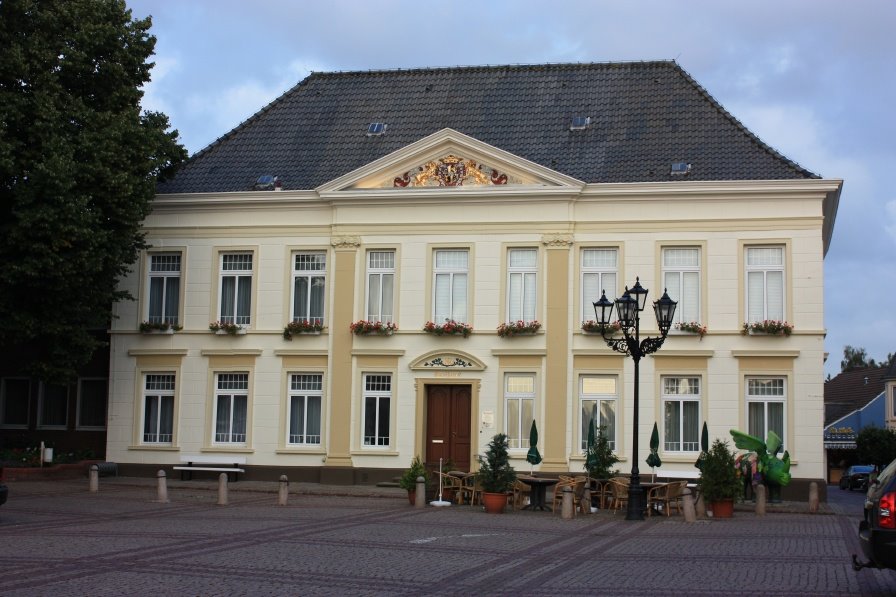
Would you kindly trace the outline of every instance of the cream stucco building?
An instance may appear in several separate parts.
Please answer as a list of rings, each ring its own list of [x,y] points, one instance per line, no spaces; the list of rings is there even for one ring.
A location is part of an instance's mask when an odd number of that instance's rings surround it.
[[[704,420],[712,437],[729,438],[728,429],[782,433],[797,483],[823,479],[824,255],[830,241],[842,181],[817,177],[773,151],[743,127],[673,62],[653,63],[460,68],[313,75],[188,162],[172,182],[161,186],[145,228],[150,247],[122,286],[139,300],[118,304],[112,335],[107,457],[126,469],[147,472],[178,463],[182,455],[204,453],[245,457],[248,476],[364,483],[391,477],[418,454],[431,464],[449,457],[457,467],[471,467],[495,432],[508,433],[516,466],[524,469],[530,421],[538,424],[543,472],[582,471],[586,429],[594,413],[609,433],[624,472],[631,468],[633,362],[582,329],[603,289],[611,299],[639,279],[654,301],[666,287],[679,304],[676,319],[706,326],[706,336],[674,329],[660,351],[640,362],[640,469],[654,421],[660,429],[662,461],[669,474],[692,469]],[[742,334],[746,321],[785,320],[794,327],[790,336]],[[426,333],[423,326],[450,319],[472,326],[469,336]],[[351,333],[350,325],[361,320],[392,322],[399,328],[389,335]],[[519,320],[542,323],[533,335],[498,336],[498,325]],[[284,326],[295,320],[318,323],[322,333],[284,335]],[[140,332],[141,321],[182,325],[176,333]],[[238,334],[213,333],[208,325],[219,320],[241,326]],[[658,333],[649,309],[642,321],[642,333]]]

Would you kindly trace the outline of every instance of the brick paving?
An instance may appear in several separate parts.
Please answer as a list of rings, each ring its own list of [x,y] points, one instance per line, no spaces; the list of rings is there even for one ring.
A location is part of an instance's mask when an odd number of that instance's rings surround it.
[[[401,490],[292,484],[289,506],[277,507],[277,483],[243,482],[230,484],[230,506],[216,506],[216,481],[169,482],[169,504],[155,503],[155,479],[101,479],[99,493],[88,493],[86,480],[10,483],[10,500],[0,510],[0,593],[4,595],[456,595],[464,594],[739,595],[896,595],[896,571],[852,570],[850,556],[859,549],[854,535],[861,510],[850,504],[827,503],[820,514],[805,514],[805,505],[784,505],[762,518],[742,506],[731,520],[704,520],[688,525],[681,516],[656,517],[642,523],[625,521],[623,515],[602,512],[564,522],[557,514],[523,511],[493,516],[471,507],[413,509]]]

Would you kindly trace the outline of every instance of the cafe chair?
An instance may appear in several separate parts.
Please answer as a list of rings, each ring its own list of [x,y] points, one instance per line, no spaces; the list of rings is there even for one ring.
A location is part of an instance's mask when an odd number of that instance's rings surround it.
[[[623,507],[627,507],[629,484],[627,483],[623,483],[614,478],[609,481],[608,483],[610,487],[611,497],[610,505],[613,509],[614,513]]]
[[[648,493],[648,516],[651,516],[654,511],[663,510],[667,516],[671,516],[671,511],[673,504],[678,510],[680,515],[682,508],[683,492],[687,485],[687,481],[679,481],[664,484],[650,489]]]
[[[531,487],[518,479],[514,482],[512,498],[512,507],[515,509],[521,509],[529,503],[531,495]]]
[[[571,487],[575,491],[576,482],[574,478],[569,476],[560,475],[558,483],[554,486],[553,491],[552,510],[559,513],[562,506],[563,489],[566,487]]]
[[[443,499],[450,501],[454,501],[458,499],[460,495],[462,484],[461,479],[446,473],[436,472],[436,473],[441,481],[443,495]]]
[[[482,488],[481,483],[477,475],[468,478],[464,480],[466,482],[461,485],[460,494],[458,501],[459,504],[468,503],[471,505],[482,504]]]

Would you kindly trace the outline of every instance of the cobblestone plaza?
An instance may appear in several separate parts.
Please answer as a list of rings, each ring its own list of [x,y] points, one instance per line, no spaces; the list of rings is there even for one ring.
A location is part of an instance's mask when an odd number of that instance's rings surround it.
[[[354,487],[341,488],[293,484],[288,505],[278,507],[275,483],[231,483],[228,506],[218,506],[215,481],[169,482],[169,504],[156,503],[155,480],[103,479],[98,493],[89,493],[86,481],[24,482],[10,484],[10,501],[0,509],[0,595],[493,595],[497,594],[706,595],[877,595],[896,593],[896,571],[852,570],[850,555],[859,550],[855,535],[861,508],[858,494],[846,505],[824,504],[820,514],[801,513],[801,506],[759,517],[742,506],[731,520],[699,520],[688,525],[681,516],[654,517],[644,522],[626,522],[623,515],[601,512],[567,521],[549,512],[513,511],[496,517],[471,506],[413,509],[401,491]]]

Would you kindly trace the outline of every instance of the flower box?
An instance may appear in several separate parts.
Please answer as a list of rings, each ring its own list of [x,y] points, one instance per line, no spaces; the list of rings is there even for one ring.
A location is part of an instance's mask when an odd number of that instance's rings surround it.
[[[165,321],[166,322],[154,322],[144,321],[140,323],[139,329],[141,333],[148,334],[172,334],[176,331],[180,331],[183,327],[178,324]]]
[[[453,320],[449,320],[442,324],[437,324],[431,321],[426,322],[423,328],[424,332],[439,336],[450,335],[467,337],[472,333],[473,329],[469,324],[457,322]]]
[[[390,336],[399,328],[394,322],[388,322],[360,320],[350,324],[350,331],[356,335],[369,335]]]
[[[702,341],[708,330],[707,326],[702,325],[697,322],[680,322],[675,324],[675,330],[684,333],[688,333],[698,335]]]
[[[323,323],[319,321],[301,320],[296,320],[288,323],[285,327],[283,333],[283,338],[286,340],[292,340],[293,336],[298,335],[320,335],[324,327]]]
[[[238,324],[227,322],[216,321],[209,324],[209,330],[213,332],[217,335],[246,335],[246,329],[242,326]]]
[[[582,322],[581,327],[584,334],[589,335],[611,335],[620,331],[621,329],[621,325],[618,321],[605,325],[602,324],[594,320],[589,320]]]
[[[541,323],[535,320],[529,322],[518,320],[519,321],[500,324],[497,328],[497,334],[501,337],[508,337],[530,335],[534,335],[541,327]]]
[[[786,321],[776,320],[765,320],[756,322],[747,322],[743,324],[742,331],[743,335],[756,335],[791,336],[794,326]]]

